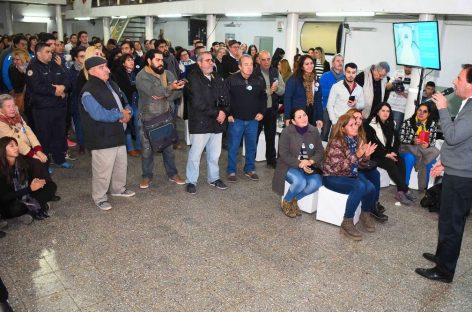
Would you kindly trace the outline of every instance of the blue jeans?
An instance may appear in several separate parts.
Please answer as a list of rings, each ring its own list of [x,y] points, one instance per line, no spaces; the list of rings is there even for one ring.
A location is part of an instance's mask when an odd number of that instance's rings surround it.
[[[208,170],[207,181],[210,183],[219,179],[219,167],[218,163],[221,152],[222,138],[222,133],[206,133],[204,134],[191,134],[190,139],[191,143],[191,147],[189,151],[186,170],[187,183],[197,184],[199,173],[200,160],[204,149],[206,148],[207,172]]]
[[[229,123],[228,128],[228,137],[229,141],[228,148],[228,160],[227,173],[229,174],[236,173],[237,169],[237,159],[242,138],[244,135],[245,149],[245,159],[244,172],[250,172],[255,171],[255,165],[256,149],[257,145],[256,142],[258,126],[258,121],[254,120],[246,120],[234,119],[234,123]]]
[[[398,136],[400,133],[401,128],[404,120],[404,113],[396,111],[392,111],[392,116],[395,123],[394,131]]]
[[[372,183],[372,184],[375,188],[375,201],[377,202],[379,201],[380,187],[380,174],[376,167],[370,170],[359,170],[359,175],[361,175],[366,179]]]
[[[360,202],[362,211],[369,213],[375,204],[375,186],[363,176],[359,175],[357,178],[353,178],[342,176],[323,176],[323,185],[330,190],[340,193],[348,195],[344,217],[347,218],[353,218]]]
[[[142,160],[142,177],[145,178],[152,179],[153,175],[154,163],[154,152],[153,152],[149,141],[144,135],[141,120],[139,120],[140,134],[142,145],[143,146],[141,158]],[[172,144],[162,151],[164,165],[166,173],[169,178],[174,177],[178,172],[175,163],[175,156]]]
[[[416,161],[416,156],[413,154],[408,152],[406,153],[402,153],[399,155],[403,158],[405,165],[405,182],[408,187],[410,179],[411,173],[412,171]],[[427,188],[429,181],[430,172],[433,166],[436,162],[436,159],[435,159],[426,165],[426,175],[425,179],[426,179],[424,186]],[[419,190],[422,187],[420,179],[420,174],[418,174],[418,186]]]
[[[318,174],[305,174],[303,170],[299,168],[289,168],[286,177],[286,182],[290,183],[290,187],[285,196],[283,200],[290,202],[295,198],[298,200],[317,191],[322,184],[322,177]]]
[[[133,144],[132,136],[131,131],[131,127],[128,126],[126,132],[126,143],[127,151],[137,150],[141,150],[142,149],[142,145],[140,135],[140,123],[138,122],[139,116],[139,110],[136,102],[131,105],[132,111],[132,121],[134,125],[136,137],[135,144]]]

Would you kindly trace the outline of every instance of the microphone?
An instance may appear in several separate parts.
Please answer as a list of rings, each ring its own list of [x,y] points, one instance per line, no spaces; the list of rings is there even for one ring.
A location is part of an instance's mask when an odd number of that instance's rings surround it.
[[[440,93],[445,96],[446,96],[454,92],[454,88],[452,87],[445,89],[441,92]],[[420,104],[428,104],[432,102],[433,102],[432,98],[430,98]]]

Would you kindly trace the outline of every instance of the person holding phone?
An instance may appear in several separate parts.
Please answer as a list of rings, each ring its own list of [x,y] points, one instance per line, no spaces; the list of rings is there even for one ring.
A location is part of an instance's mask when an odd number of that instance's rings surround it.
[[[333,85],[330,91],[327,104],[327,110],[331,121],[333,125],[337,123],[338,118],[352,108],[356,108],[358,110],[362,110],[364,107],[364,99],[362,87],[355,82],[355,78],[357,74],[357,65],[354,63],[347,63],[345,66],[345,80],[339,81]]]
[[[413,166],[418,172],[418,189],[423,192],[428,184],[430,170],[440,152],[435,146],[436,136],[438,131],[436,122],[432,120],[428,104],[421,104],[413,115],[403,123],[400,133],[400,139],[401,143],[400,150],[401,156],[405,162],[406,177],[405,178],[406,185],[408,185]]]

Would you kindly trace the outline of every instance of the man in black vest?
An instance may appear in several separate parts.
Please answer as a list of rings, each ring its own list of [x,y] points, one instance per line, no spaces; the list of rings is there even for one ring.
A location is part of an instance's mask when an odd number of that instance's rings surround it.
[[[109,79],[110,71],[106,64],[106,59],[96,56],[85,60],[85,67],[89,74],[89,79],[82,90],[80,112],[84,130],[85,146],[92,152],[92,197],[96,205],[103,210],[110,210],[112,206],[107,199],[107,192],[109,188],[112,196],[128,197],[135,196],[134,192],[126,189],[127,157],[125,142],[126,123],[131,119],[131,106],[122,104],[127,104],[126,98],[116,84]]]
[[[258,59],[259,57],[260,68],[255,69],[255,73],[259,74],[263,77],[266,84],[267,102],[267,109],[263,119],[259,123],[257,141],[263,128],[264,130],[265,139],[266,145],[266,155],[265,155],[268,167],[275,168],[276,164],[276,156],[275,143],[277,120],[280,99],[284,95],[285,89],[285,83],[277,68],[271,66],[271,54],[267,51],[264,50],[259,53]]]

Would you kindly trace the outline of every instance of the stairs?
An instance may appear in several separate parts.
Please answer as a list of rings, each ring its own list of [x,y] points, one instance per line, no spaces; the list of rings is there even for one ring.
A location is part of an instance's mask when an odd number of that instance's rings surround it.
[[[143,41],[145,36],[145,21],[144,17],[133,17],[131,18],[121,18],[113,19],[111,25],[111,38],[115,39],[118,43],[123,40],[121,39],[128,38],[133,41]]]

